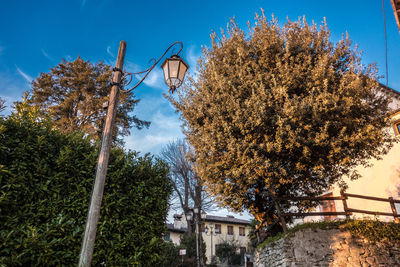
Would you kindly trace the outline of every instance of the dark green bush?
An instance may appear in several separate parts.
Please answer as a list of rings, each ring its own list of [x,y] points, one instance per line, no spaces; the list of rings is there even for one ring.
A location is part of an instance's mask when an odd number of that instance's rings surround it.
[[[177,249],[186,249],[186,254],[184,257],[184,261],[182,265],[182,266],[187,267],[196,266],[196,236],[193,232],[190,236],[187,232],[181,236],[180,240],[180,244]],[[206,253],[206,245],[201,235],[199,235],[199,258],[200,262],[204,262],[204,264],[207,260]]]
[[[216,246],[216,255],[219,259],[221,262],[226,263],[230,266],[234,266],[241,265],[243,260],[244,256],[237,252],[239,247],[236,241],[232,240],[233,241],[225,241],[221,243]]]
[[[62,134],[51,127],[50,123],[36,118],[29,112],[23,113],[0,119],[0,265],[13,266],[72,266],[77,265],[94,177],[97,158],[97,146],[79,134]],[[123,266],[129,265],[142,266],[155,266],[159,263],[163,247],[162,235],[165,230],[165,220],[168,208],[168,198],[171,192],[171,187],[167,178],[168,168],[163,162],[153,160],[150,156],[140,157],[134,152],[125,153],[121,148],[113,148],[111,154],[105,187],[92,265]]]
[[[179,255],[179,247],[174,244],[174,243],[170,241],[166,241],[163,245],[163,253],[161,257],[161,262],[160,266],[163,267],[168,267],[179,266],[181,263],[181,258]]]

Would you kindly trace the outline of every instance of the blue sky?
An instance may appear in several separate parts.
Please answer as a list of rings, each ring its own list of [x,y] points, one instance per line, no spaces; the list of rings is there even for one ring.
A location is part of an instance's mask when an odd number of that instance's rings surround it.
[[[201,54],[201,46],[210,44],[210,31],[226,27],[229,18],[235,17],[241,27],[246,28],[247,21],[254,22],[254,14],[263,8],[269,18],[273,13],[282,23],[288,17],[293,20],[305,14],[308,21],[315,20],[318,24],[326,17],[333,41],[337,41],[346,30],[354,42],[364,51],[363,63],[377,62],[381,74],[385,72],[384,28],[381,1],[291,1],[238,1],[234,0],[226,1],[210,0],[196,1],[122,1],[100,0],[40,1],[19,1],[2,1],[0,15],[1,28],[0,33],[0,97],[6,99],[8,108],[12,106],[12,102],[21,98],[22,92],[30,88],[30,81],[41,73],[58,64],[62,59],[73,60],[79,55],[86,60],[96,62],[100,60],[112,64],[118,51],[119,42],[124,39],[127,43],[126,63],[125,67],[129,70],[141,70],[147,67],[150,59],[159,57],[170,44],[178,40],[184,43],[183,56],[194,71],[196,60]],[[172,107],[162,95],[167,89],[162,79],[161,69],[157,68],[143,84],[135,90],[135,95],[142,100],[135,111],[140,118],[152,121],[151,129],[138,131],[132,128],[132,134],[126,138],[126,147],[132,149],[144,152],[158,153],[163,145],[174,139],[182,137],[179,118]],[[389,0],[385,0],[388,41],[389,65],[389,86],[400,91],[400,37]]]
[[[151,58],[158,58],[170,44],[181,40],[184,44],[183,58],[191,65],[191,71],[195,70],[196,60],[201,54],[201,46],[209,44],[212,30],[219,32],[219,28],[225,28],[230,18],[235,17],[240,27],[245,30],[247,21],[254,22],[255,12],[259,12],[262,7],[269,18],[273,14],[283,23],[288,16],[292,21],[305,14],[308,21],[313,20],[319,24],[325,16],[332,35],[332,40],[337,42],[346,31],[363,52],[363,63],[377,62],[381,74],[385,73],[384,27],[381,1],[366,0],[362,1],[320,1],[277,1],[235,0],[225,1],[219,0],[187,1],[113,1],[109,0],[29,1],[8,1],[2,0],[0,7],[0,96],[6,100],[10,109],[13,101],[20,100],[23,92],[30,88],[30,81],[43,72],[47,72],[63,59],[74,60],[79,54],[83,59],[95,62],[100,60],[112,64],[118,51],[119,42],[124,39],[127,43],[125,66],[129,71],[146,69]],[[127,148],[143,152],[158,153],[162,147],[172,140],[183,137],[180,127],[179,115],[162,95],[168,90],[163,81],[161,69],[158,67],[141,86],[134,91],[141,100],[135,112],[138,117],[153,122],[148,130],[132,130],[130,136],[125,139]],[[389,86],[400,91],[400,36],[389,0],[384,0],[386,13],[389,61]]]

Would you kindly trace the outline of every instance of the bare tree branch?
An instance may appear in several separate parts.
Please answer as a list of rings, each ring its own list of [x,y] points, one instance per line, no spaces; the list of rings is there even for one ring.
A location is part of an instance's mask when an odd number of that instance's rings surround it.
[[[213,199],[205,192],[201,181],[193,169],[195,162],[192,160],[188,160],[191,149],[185,140],[178,140],[167,145],[161,152],[161,158],[168,163],[170,170],[170,178],[174,189],[173,198],[179,198],[180,210],[184,212],[188,211],[191,207],[196,206],[200,208],[204,211],[210,211],[215,209]]]

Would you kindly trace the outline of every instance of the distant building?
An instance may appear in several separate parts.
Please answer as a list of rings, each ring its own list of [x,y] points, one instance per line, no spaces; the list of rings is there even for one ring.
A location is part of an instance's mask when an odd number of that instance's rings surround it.
[[[203,239],[206,244],[206,251],[207,263],[211,263],[211,257],[216,255],[215,254],[217,246],[225,241],[233,241],[237,244],[239,248],[238,252],[244,255],[248,250],[249,239],[248,236],[250,228],[250,221],[236,218],[229,215],[225,217],[222,216],[206,215],[206,219],[202,221],[200,229]],[[187,223],[184,215],[174,214],[174,224],[167,224],[167,231],[164,239],[169,240],[178,245],[180,240],[180,236],[184,234],[187,230]],[[211,228],[212,230],[212,236],[211,233]]]
[[[167,231],[164,237],[164,240],[168,241],[172,241],[174,244],[179,245],[180,241],[180,237],[187,231],[186,223],[185,221],[185,225],[182,225],[182,216],[177,214],[175,214],[174,217],[174,223],[172,224],[167,224]]]

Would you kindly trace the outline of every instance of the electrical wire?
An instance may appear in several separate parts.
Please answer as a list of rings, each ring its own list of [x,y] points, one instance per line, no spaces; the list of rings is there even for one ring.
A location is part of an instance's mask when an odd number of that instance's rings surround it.
[[[384,4],[384,0],[382,0],[383,19],[384,24],[385,42],[385,56],[386,74],[386,87],[388,87],[388,57],[387,40],[387,35],[386,22],[385,11]]]

